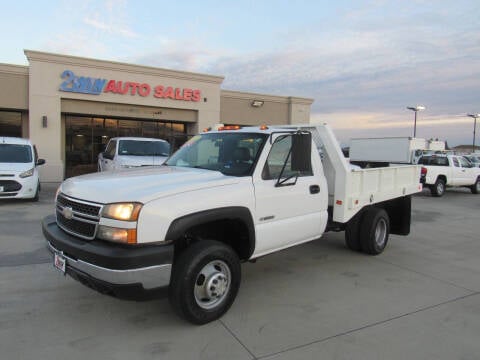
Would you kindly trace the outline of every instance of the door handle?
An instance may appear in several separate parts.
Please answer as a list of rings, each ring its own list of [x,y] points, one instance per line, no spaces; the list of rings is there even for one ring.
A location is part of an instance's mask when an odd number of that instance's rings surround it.
[[[320,192],[320,186],[318,185],[311,185],[309,188],[311,194],[316,194]]]

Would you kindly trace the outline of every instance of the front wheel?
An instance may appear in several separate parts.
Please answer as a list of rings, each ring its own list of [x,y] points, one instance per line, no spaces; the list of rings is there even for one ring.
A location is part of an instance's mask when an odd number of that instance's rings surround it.
[[[241,270],[239,258],[232,248],[220,242],[211,240],[205,240],[193,244],[180,254],[174,265],[169,290],[169,299],[172,306],[178,315],[195,324],[204,324],[220,318],[231,306],[238,292],[241,279]]]
[[[40,183],[39,181],[37,184],[37,185],[33,198],[31,198],[31,201],[36,202],[40,201],[39,200]]]
[[[472,193],[475,194],[479,194],[480,192],[480,178],[478,178],[475,183],[475,184],[471,186],[471,189],[470,187]]]
[[[377,255],[383,252],[387,244],[390,230],[390,223],[388,214],[384,209],[372,207],[365,211],[360,227],[360,238],[362,250],[366,253],[372,255]]]

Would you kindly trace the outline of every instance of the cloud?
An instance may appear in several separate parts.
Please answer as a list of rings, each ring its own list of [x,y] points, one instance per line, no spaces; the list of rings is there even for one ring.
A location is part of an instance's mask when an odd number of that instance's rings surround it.
[[[196,39],[184,40],[175,40],[165,37],[158,37],[152,40],[152,48],[157,49],[153,52],[150,52],[140,56],[130,57],[129,61],[139,64],[186,71],[199,72],[207,72],[211,70],[217,75],[219,70],[209,66],[222,57],[220,52],[210,49],[206,46]]]
[[[86,17],[83,20],[84,23],[93,27],[111,34],[117,34],[129,38],[135,38],[139,36],[138,34],[131,30],[124,24],[115,21],[111,21],[107,23],[99,20],[97,15],[95,15],[91,18]]]
[[[412,112],[406,110],[404,114],[397,114],[378,112],[349,111],[345,112],[320,113],[313,113],[311,119],[312,124],[320,124],[327,123],[333,128],[338,140],[344,145],[348,145],[351,138],[386,137],[404,137],[413,136],[413,131],[414,117]],[[426,139],[435,138],[446,141],[452,146],[463,144],[470,144],[472,140],[470,136],[473,129],[473,120],[462,114],[447,114],[426,118],[420,113],[417,122],[417,137]]]
[[[63,31],[58,31],[45,42],[43,46],[43,50],[88,57],[117,60],[115,53],[127,46],[129,41],[133,41],[138,39],[140,35],[131,29],[127,8],[127,1],[119,0],[97,1],[86,0],[81,2],[73,4],[69,2],[64,2],[55,10],[59,21],[56,25]],[[67,19],[63,14],[81,14],[84,16],[72,17],[68,17],[68,23],[61,23]],[[115,49],[111,48],[114,43]]]

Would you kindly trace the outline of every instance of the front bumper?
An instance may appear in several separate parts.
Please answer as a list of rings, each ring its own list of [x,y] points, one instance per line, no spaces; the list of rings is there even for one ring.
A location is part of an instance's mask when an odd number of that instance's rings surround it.
[[[20,178],[17,174],[13,177],[5,177],[0,180],[0,184],[4,189],[4,191],[0,192],[0,199],[30,199],[34,197],[36,193],[38,185],[38,176],[32,176],[25,178]]]
[[[75,279],[100,292],[122,298],[140,300],[164,295],[169,284],[173,259],[173,245],[125,246],[98,240],[87,241],[75,237],[66,233],[57,226],[54,214],[43,219],[42,224],[43,233],[47,241],[47,246],[52,253],[60,253],[66,260],[66,273]]]

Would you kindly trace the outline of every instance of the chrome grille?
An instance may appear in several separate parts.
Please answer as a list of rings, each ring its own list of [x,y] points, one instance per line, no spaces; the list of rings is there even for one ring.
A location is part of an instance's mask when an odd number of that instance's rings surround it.
[[[89,240],[95,238],[96,233],[100,217],[100,212],[102,208],[101,204],[89,202],[72,198],[60,193],[57,197],[56,206],[56,217],[57,223],[62,229],[71,234]]]

